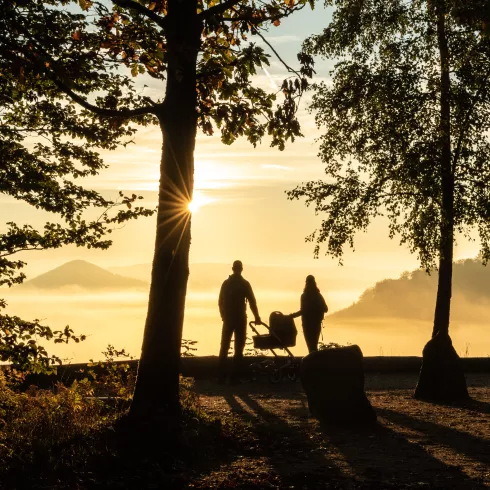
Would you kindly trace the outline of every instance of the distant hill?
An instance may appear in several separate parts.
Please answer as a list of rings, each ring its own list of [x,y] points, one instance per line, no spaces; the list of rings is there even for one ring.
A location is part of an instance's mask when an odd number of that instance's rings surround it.
[[[138,264],[127,266],[123,266],[109,267],[108,270],[116,274],[134,278],[146,282],[150,282],[152,263],[145,263],[143,264]]]
[[[47,290],[52,290],[70,286],[74,286],[89,290],[93,290],[110,289],[114,290],[129,289],[148,289],[148,283],[140,280],[115,274],[84,260],[75,260],[66,263],[56,268],[25,282],[21,287],[42,289]]]
[[[346,268],[332,269],[305,267],[292,265],[287,267],[279,266],[249,265],[245,262],[243,275],[253,286],[256,295],[260,295],[260,290],[295,291],[298,295],[298,301],[304,286],[305,277],[309,274],[314,274],[321,289],[325,293],[331,290],[342,290],[355,288],[362,291],[369,283],[364,277],[347,273]],[[189,288],[196,290],[202,290],[219,289],[223,281],[232,273],[231,264],[217,263],[190,263]],[[151,272],[151,263],[114,267],[109,268],[109,271],[142,280],[150,282]]]
[[[437,271],[433,272],[429,277],[422,269],[403,273],[399,279],[386,279],[375,284],[373,288],[368,288],[354,304],[329,316],[330,321],[341,320],[350,320],[373,317],[384,317],[427,320],[433,319],[437,287]],[[477,259],[468,259],[455,262],[453,272],[453,288],[451,318],[461,320],[483,320],[488,321],[490,317],[490,266],[486,267]]]
[[[303,273],[296,273],[289,268],[269,266],[255,266],[245,264],[244,269],[243,276],[252,283],[252,286],[257,289],[261,287],[279,289],[285,289],[296,286],[298,281],[304,281]],[[231,264],[217,263],[190,263],[189,287],[197,289],[219,288],[224,280],[232,273]],[[136,278],[141,280],[145,278],[149,280],[151,276],[151,263],[119,267],[113,267],[109,269],[113,272]]]

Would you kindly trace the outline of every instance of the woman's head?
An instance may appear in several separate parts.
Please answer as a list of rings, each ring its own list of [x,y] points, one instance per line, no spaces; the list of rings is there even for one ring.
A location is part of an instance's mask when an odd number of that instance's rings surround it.
[[[317,286],[316,281],[313,275],[308,275],[306,278],[304,291],[319,291],[318,287]]]

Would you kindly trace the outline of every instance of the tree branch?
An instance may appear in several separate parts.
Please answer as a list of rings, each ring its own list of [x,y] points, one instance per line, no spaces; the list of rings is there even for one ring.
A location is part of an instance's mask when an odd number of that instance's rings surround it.
[[[157,104],[151,107],[147,106],[134,109],[104,109],[90,103],[84,98],[76,93],[55,76],[52,79],[57,87],[74,101],[84,108],[100,116],[109,117],[116,117],[129,118],[142,115],[151,114],[157,115]]]
[[[0,258],[2,258],[13,255],[19,252],[25,251],[40,250],[44,250],[50,247],[32,246],[34,247],[23,247],[15,249],[11,252],[8,252],[0,253]]]
[[[301,74],[297,71],[290,67],[281,57],[269,41],[256,29],[252,33],[258,35],[267,45],[272,51],[277,58],[284,66],[289,72],[293,73],[299,77],[302,78]]]
[[[157,14],[140,3],[133,0],[111,0],[116,6],[136,11],[154,22],[163,29],[165,29],[168,23],[167,17],[162,17]]]
[[[141,115],[152,114],[156,115],[159,110],[161,110],[161,104],[153,103],[152,107],[148,106],[132,109],[113,109],[115,110],[101,108],[88,102],[87,100],[69,88],[53,70],[47,68],[46,65],[39,60],[33,59],[29,56],[29,61],[36,65],[40,68],[40,71],[48,73],[51,81],[64,93],[74,101],[84,108],[98,115],[108,117],[117,117],[128,118]],[[20,61],[25,62],[22,58],[17,57]]]
[[[202,20],[206,20],[216,15],[224,14],[228,10],[232,8],[236,5],[240,3],[241,0],[224,0],[226,1],[207,9],[202,12],[197,16]]]
[[[290,8],[282,13],[277,15],[272,16],[254,17],[250,15],[238,15],[231,17],[219,17],[220,21],[224,22],[228,22],[245,21],[252,25],[256,26],[265,22],[274,22],[274,21],[289,17],[293,13],[303,9],[305,5],[297,5],[296,7]]]
[[[134,109],[122,109],[114,110],[101,108],[90,103],[84,98],[75,92],[66,85],[53,69],[48,68],[48,66],[56,66],[56,62],[48,55],[40,44],[26,29],[22,29],[27,38],[33,42],[37,46],[38,54],[42,54],[42,58],[33,58],[30,53],[20,46],[13,46],[9,43],[4,44],[11,46],[13,56],[12,58],[24,63],[25,59],[14,54],[16,50],[22,52],[29,61],[38,67],[41,72],[47,73],[52,81],[59,89],[82,107],[98,115],[108,117],[117,117],[128,118],[141,115],[152,114],[157,115],[157,111],[161,109],[161,104],[153,103],[152,107],[147,106]],[[130,0],[116,0],[125,2]],[[49,61],[48,65],[45,61]]]

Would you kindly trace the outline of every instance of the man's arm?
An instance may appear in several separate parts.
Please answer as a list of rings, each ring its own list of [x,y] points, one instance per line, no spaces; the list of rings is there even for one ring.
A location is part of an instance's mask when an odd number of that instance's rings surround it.
[[[249,282],[247,280],[246,285],[246,299],[248,300],[251,310],[254,315],[255,319],[255,323],[261,323],[261,321],[257,306],[255,297],[251,286]]]
[[[224,297],[225,281],[222,285],[220,291],[218,303],[220,314],[222,321],[224,318],[224,306],[225,308],[224,301]]]

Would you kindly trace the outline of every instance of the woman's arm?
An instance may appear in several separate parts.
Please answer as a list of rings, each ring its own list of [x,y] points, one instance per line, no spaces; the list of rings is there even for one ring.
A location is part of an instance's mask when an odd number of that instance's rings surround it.
[[[289,315],[290,316],[293,318],[295,318],[301,316],[304,310],[304,294],[302,294],[301,297],[300,306],[301,304],[301,309],[296,312]]]

